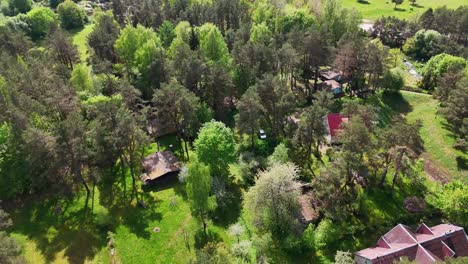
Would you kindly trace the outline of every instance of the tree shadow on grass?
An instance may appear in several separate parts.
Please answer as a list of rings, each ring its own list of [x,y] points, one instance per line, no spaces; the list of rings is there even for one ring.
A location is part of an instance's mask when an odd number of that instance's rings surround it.
[[[358,0],[357,2],[360,4],[364,4],[368,5],[371,3],[369,1],[365,0]]]
[[[194,245],[196,249],[200,249],[204,247],[206,244],[211,242],[216,244],[217,243],[222,241],[222,240],[219,234],[209,229],[208,228],[207,233],[206,235],[203,231],[203,229],[201,229],[197,231],[194,236],[195,241],[195,245]]]
[[[407,10],[404,8],[395,7],[394,10],[395,11],[401,12],[405,12]]]
[[[402,114],[406,114],[412,111],[413,109],[411,105],[405,99],[402,95],[401,93],[389,92],[383,92],[381,98],[383,103],[390,108],[393,112]]]
[[[215,210],[212,214],[213,223],[219,226],[226,227],[225,228],[234,223],[236,223],[241,213],[242,207],[242,192],[240,186],[234,183],[230,183],[227,188],[225,197],[223,200],[223,204],[218,204]]]
[[[457,169],[460,171],[468,170],[468,160],[466,158],[461,156],[457,156],[456,159],[457,165]]]
[[[106,235],[93,227],[89,220],[91,216],[84,218],[84,207],[76,207],[82,204],[73,200],[63,200],[54,198],[41,201],[29,202],[11,213],[14,224],[11,231],[26,235],[30,241],[35,241],[38,250],[44,255],[47,263],[52,262],[58,253],[64,250],[64,254],[69,263],[76,263],[80,264],[93,257],[106,243]]]
[[[419,4],[419,3],[415,3],[410,5],[413,7],[418,8],[424,8],[425,6]]]
[[[151,232],[149,222],[154,221],[161,221],[163,217],[162,213],[155,211],[162,201],[149,193],[140,193],[140,198],[143,202],[146,208],[143,208],[143,206],[137,205],[133,206],[127,204],[122,207],[113,209],[112,215],[117,216],[115,215],[121,216],[121,223],[129,228],[131,232],[138,236],[149,240]]]

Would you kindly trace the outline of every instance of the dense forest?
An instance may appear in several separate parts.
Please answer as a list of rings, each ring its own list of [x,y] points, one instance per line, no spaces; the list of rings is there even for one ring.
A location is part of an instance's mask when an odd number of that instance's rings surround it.
[[[339,0],[307,1],[266,0],[117,0],[97,2],[10,0],[0,0],[0,197],[0,263],[42,263],[29,257],[25,240],[34,242],[48,264],[62,251],[69,263],[294,263],[353,263],[353,252],[371,245],[394,225],[448,222],[468,228],[467,152],[468,148],[468,6],[427,8],[417,17],[406,20],[391,16],[378,18],[369,30],[363,29],[361,14],[355,10],[343,8]],[[430,159],[433,131],[425,132],[424,112],[415,118],[406,117],[416,107],[407,101],[414,96],[435,101],[434,119],[440,130],[449,132],[452,142],[438,142],[457,155],[446,159],[457,164],[456,175]],[[140,179],[143,157],[160,150],[172,150],[183,165],[179,175],[168,182],[146,185]],[[337,112],[349,121],[342,123],[335,143],[330,143],[324,117]],[[340,93],[333,92],[323,78],[325,72],[339,72]],[[149,245],[131,251],[133,235],[144,241],[160,240],[161,252]],[[163,136],[154,132],[155,121],[173,132]],[[408,209],[410,202],[425,205],[417,210]],[[312,218],[304,220],[304,208],[310,208]],[[156,218],[162,233],[153,234]],[[177,222],[173,234],[163,233]],[[88,32],[80,41],[75,35]]]

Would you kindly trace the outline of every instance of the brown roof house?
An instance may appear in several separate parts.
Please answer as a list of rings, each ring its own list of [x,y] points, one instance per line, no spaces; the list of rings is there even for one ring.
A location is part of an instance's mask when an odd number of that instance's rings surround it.
[[[468,238],[463,228],[449,224],[441,224],[436,226],[430,227],[422,223],[415,232],[405,225],[399,224],[379,239],[376,245],[372,247],[364,249],[355,253],[355,262],[359,264],[392,264],[404,257],[419,264],[430,264],[442,261],[446,258],[451,258],[464,256],[468,256]]]
[[[333,80],[339,82],[343,81],[343,75],[341,71],[333,70],[334,69],[330,69],[326,70],[322,70],[320,73],[320,77],[322,81]]]
[[[146,157],[142,161],[142,165],[145,172],[139,177],[144,183],[148,183],[153,181],[157,179],[161,179],[167,175],[170,175],[180,171],[181,167],[177,158],[172,152],[168,151],[164,151],[160,152],[156,152]]]

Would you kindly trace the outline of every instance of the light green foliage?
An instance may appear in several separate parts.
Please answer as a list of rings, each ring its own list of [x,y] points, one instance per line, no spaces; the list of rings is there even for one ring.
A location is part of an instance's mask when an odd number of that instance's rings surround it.
[[[210,23],[206,23],[199,28],[200,49],[205,56],[212,62],[217,63],[224,65],[228,65],[231,59],[229,53],[228,49],[223,36],[220,31],[215,25]]]
[[[190,36],[192,27],[191,27],[189,22],[187,21],[182,21],[178,23],[174,30],[175,30],[176,38],[180,38],[181,39],[186,43],[188,43],[190,39]]]
[[[74,68],[71,74],[70,82],[72,86],[76,91],[81,92],[85,91],[91,94],[95,94],[96,92],[94,88],[94,81],[91,72],[91,70],[87,65],[83,64],[79,64],[74,66]]]
[[[160,55],[165,53],[164,52],[163,48],[162,48],[158,38],[152,38],[140,46],[137,50],[135,54],[135,58],[134,62],[136,67],[139,69],[140,73],[144,73],[151,65],[155,59],[156,58],[162,56]]]
[[[277,163],[284,164],[288,163],[290,161],[288,153],[288,149],[285,144],[281,143],[276,146],[272,155],[268,157],[268,162],[270,166]]]
[[[185,45],[190,49],[189,45],[192,28],[189,22],[185,21],[180,21],[175,28],[175,37],[171,43],[168,49],[168,53],[169,57],[174,57],[175,53],[181,46]]]
[[[267,23],[272,19],[274,10],[273,11],[274,7],[267,2],[269,1],[255,1],[254,3],[255,5],[254,10],[252,15],[252,19],[255,23],[259,24],[263,23]]]
[[[335,255],[335,263],[333,264],[354,264],[354,260],[352,256],[352,253],[348,251],[337,251],[337,252]]]
[[[314,238],[314,244],[317,250],[327,249],[326,248],[327,246],[337,239],[336,236],[336,230],[334,227],[334,225],[330,219],[323,219],[318,225],[315,231]]]
[[[36,7],[27,13],[28,20],[31,28],[31,33],[33,38],[39,38],[45,36],[53,24],[57,24],[57,17],[55,13],[49,8],[45,7]]]
[[[305,29],[317,24],[316,18],[306,9],[292,9],[283,17],[279,18],[278,25],[280,31],[285,33],[294,30],[300,30]]]
[[[139,59],[144,61],[143,54],[154,54],[154,48],[160,46],[160,41],[157,35],[152,29],[143,27],[144,26],[139,25],[136,27],[131,26],[133,25],[128,24],[121,32],[118,38],[115,43],[115,48],[119,55],[124,59],[130,69],[131,68],[139,65],[139,62],[141,62],[140,66],[145,65],[145,63],[137,60],[137,54],[141,54],[140,55]]]
[[[71,0],[66,0],[66,1],[58,5],[57,10],[58,15],[61,22],[62,27],[69,30],[72,29],[83,27],[86,17],[85,11],[74,2]]]
[[[270,30],[265,23],[260,23],[262,24],[254,24],[251,29],[250,39],[252,42],[261,43],[265,45],[267,45],[271,42],[272,34]]]
[[[213,210],[216,206],[215,200],[210,197],[212,177],[211,178],[209,167],[200,162],[196,161],[192,162],[188,165],[188,173],[186,189],[187,191],[187,195],[190,201],[191,210],[193,215],[201,220],[204,226],[204,229],[206,229],[206,218],[209,211]]]
[[[356,32],[361,21],[360,13],[356,11],[342,8],[341,1],[339,0],[326,0],[323,5],[322,17],[321,18],[321,23],[333,37],[333,40],[337,42],[346,32]]]
[[[443,186],[442,191],[432,195],[428,196],[428,202],[432,204],[437,208],[442,211],[443,215],[453,224],[464,226],[468,226],[468,185],[464,184],[460,182],[454,181]]]
[[[426,89],[433,89],[437,86],[438,82],[443,75],[448,72],[459,72],[463,71],[466,67],[467,63],[465,59],[460,57],[442,53],[431,58],[427,63],[423,69],[422,75],[423,79],[421,81],[420,86]]]
[[[251,223],[257,228],[257,232],[261,234],[266,232],[271,233],[273,237],[280,240],[283,239],[296,230],[298,224],[298,219],[300,212],[298,198],[300,194],[297,169],[293,164],[275,164],[267,170],[259,173],[254,186],[249,189],[245,196],[244,205],[251,218]]]
[[[405,81],[402,75],[402,74],[398,68],[396,68],[386,71],[381,81],[381,87],[387,90],[394,91],[394,92],[398,91],[404,87],[405,83]]]
[[[233,255],[240,259],[244,261],[249,262],[249,257],[250,251],[252,246],[250,241],[243,240],[245,241],[241,241],[233,245],[231,250]]]
[[[463,4],[460,0],[446,0],[442,1],[438,0],[417,0],[418,3],[424,6],[424,8],[420,8],[412,6],[410,1],[405,1],[397,8],[399,9],[394,9],[394,4],[392,4],[392,1],[368,1],[368,4],[363,4],[356,0],[342,0],[342,6],[349,9],[353,8],[360,12],[363,16],[363,18],[373,20],[377,19],[383,16],[395,16],[399,18],[404,18],[409,19],[420,15],[429,8],[433,8],[440,7],[445,5],[450,8],[456,8]]]
[[[9,237],[7,233],[4,230],[12,225],[12,221],[9,219],[9,215],[4,211],[0,208],[0,263],[11,264],[22,264],[26,262],[21,253],[21,248],[13,238]]]
[[[232,131],[221,122],[211,121],[212,122],[205,123],[201,129],[197,138],[194,143],[197,156],[200,161],[208,165],[213,176],[217,177],[222,176],[227,176],[229,164],[235,162],[236,156],[234,137]]]

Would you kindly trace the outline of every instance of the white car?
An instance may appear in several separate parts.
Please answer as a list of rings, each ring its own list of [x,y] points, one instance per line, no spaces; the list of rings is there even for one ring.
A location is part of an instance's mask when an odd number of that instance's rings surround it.
[[[258,132],[258,134],[259,138],[263,140],[267,138],[265,131],[262,129],[261,128]]]

